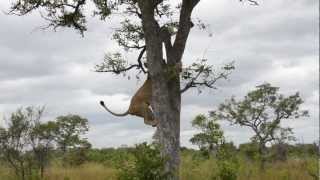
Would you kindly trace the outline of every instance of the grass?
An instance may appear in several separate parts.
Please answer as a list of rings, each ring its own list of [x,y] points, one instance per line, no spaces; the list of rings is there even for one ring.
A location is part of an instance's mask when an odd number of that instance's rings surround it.
[[[59,167],[51,167],[47,172],[46,176],[46,180],[113,180],[117,179],[117,170],[114,168],[107,167],[102,165],[103,164],[91,163],[86,163],[86,164],[76,167],[62,168],[61,166]]]
[[[311,180],[315,179],[309,173],[309,171],[306,165],[314,160],[311,159],[307,160],[301,160],[291,159],[285,162],[280,162],[268,163],[265,171],[263,172],[258,169],[259,165],[256,163],[250,163],[246,162],[242,163],[241,164],[239,172],[238,177],[239,180],[258,180],[256,179],[263,180]]]
[[[312,174],[317,175],[318,167],[318,162],[316,158],[300,159],[290,159],[285,162],[279,162],[268,163],[264,172],[259,170],[259,164],[256,162],[247,161],[241,158],[239,159],[240,165],[239,170],[237,174],[238,180],[313,180],[317,179],[316,176],[312,176]],[[118,170],[114,167],[107,166],[102,164],[94,163],[86,163],[77,167],[63,167],[59,165],[53,165],[49,168],[47,170],[45,174],[45,180],[113,180],[117,179]],[[194,158],[190,155],[182,155],[180,174],[181,180],[213,180],[217,175],[217,161],[214,159],[200,159]],[[16,180],[11,172],[8,168],[0,167],[0,179],[3,180]]]
[[[284,162],[279,161],[275,162],[269,162],[266,167],[265,171],[261,171],[259,168],[259,162],[249,161],[239,157],[239,162],[240,166],[237,175],[237,180],[318,180],[318,161],[316,157],[313,158],[301,159],[290,159]],[[180,171],[180,176],[182,180],[212,180],[216,178],[218,173],[217,162],[215,159],[201,160],[193,160],[191,156],[184,156],[182,160]]]
[[[15,178],[13,173],[10,169],[3,166],[2,167],[0,163],[0,179],[3,180],[14,180]]]

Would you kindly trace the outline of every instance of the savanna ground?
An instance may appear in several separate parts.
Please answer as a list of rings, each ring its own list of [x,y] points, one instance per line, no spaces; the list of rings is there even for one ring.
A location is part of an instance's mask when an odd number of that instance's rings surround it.
[[[243,180],[313,180],[318,179],[318,157],[313,155],[291,156],[286,161],[273,160],[269,160],[264,171],[260,169],[259,161],[247,157],[240,153],[237,154],[236,159],[237,160],[236,164],[230,164],[225,168],[230,169],[225,172],[222,172],[228,174],[221,179],[221,171],[226,171],[218,167],[219,162],[216,158],[210,157],[204,157],[200,155],[199,151],[189,150],[182,150],[181,157],[180,180],[206,180],[223,179],[230,180],[234,179]],[[133,157],[129,153],[122,150],[115,150],[109,151],[98,150],[96,151],[92,150],[89,154],[87,158],[90,159],[78,165],[62,165],[62,160],[53,160],[46,170],[44,180],[110,180],[119,179],[123,171],[127,171],[125,167],[133,161]],[[2,165],[0,169],[0,179],[3,180],[17,180],[16,179],[12,170]],[[229,177],[228,173],[233,173],[237,176]],[[232,169],[234,165],[236,168]]]

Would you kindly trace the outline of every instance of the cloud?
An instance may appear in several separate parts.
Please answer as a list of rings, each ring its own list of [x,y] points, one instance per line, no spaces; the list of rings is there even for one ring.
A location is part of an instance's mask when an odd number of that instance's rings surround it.
[[[218,68],[227,62],[235,61],[236,68],[227,81],[218,81],[216,90],[206,90],[199,94],[195,89],[183,94],[181,118],[181,142],[182,146],[195,147],[190,144],[189,140],[196,131],[191,126],[190,122],[199,113],[205,113],[215,108],[226,99],[234,95],[240,98],[257,85],[267,82],[280,87],[280,92],[288,95],[299,91],[305,101],[303,108],[310,110],[310,118],[283,123],[284,125],[293,127],[297,137],[305,142],[312,142],[318,138],[319,124],[319,87],[319,56],[318,51],[319,47],[318,2],[309,0],[293,1],[288,0],[280,1],[275,0],[261,1],[260,6],[251,6],[246,3],[222,0],[201,2],[194,12],[193,18],[199,18],[210,25],[209,31],[213,32],[213,37],[209,37],[207,32],[200,31],[195,28],[191,32],[184,55],[184,64],[189,64],[199,58],[207,58],[209,62]],[[89,119],[90,127],[88,137],[95,147],[101,147],[120,146],[125,143],[131,145],[144,141],[150,141],[154,128],[145,126],[141,118],[130,116],[124,118],[114,117],[99,107],[98,100],[104,100],[112,110],[119,112],[125,111],[129,104],[130,98],[143,82],[143,78],[138,82],[134,78],[128,79],[110,74],[93,72],[93,67],[101,61],[105,52],[119,50],[115,42],[111,41],[112,28],[116,27],[115,21],[103,22],[95,18],[89,18],[88,31],[83,38],[72,29],[58,29],[57,33],[50,30],[43,31],[38,28],[46,23],[36,12],[30,15],[21,17],[0,14],[1,25],[0,36],[0,116],[8,115],[18,107],[32,105],[46,105],[47,113],[45,119],[52,119],[57,116],[70,113],[78,114]],[[228,139],[233,141],[237,144],[248,141],[252,134],[250,130],[223,124],[223,128]],[[0,1],[1,9],[6,11],[9,7],[8,2]],[[126,52],[125,57],[134,61],[135,53]],[[130,72],[132,78],[135,72]]]

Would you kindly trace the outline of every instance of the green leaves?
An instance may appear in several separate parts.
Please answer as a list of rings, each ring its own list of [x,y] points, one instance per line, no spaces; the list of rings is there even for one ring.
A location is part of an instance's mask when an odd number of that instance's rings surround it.
[[[83,144],[86,144],[86,141],[79,136],[84,134],[89,130],[88,125],[88,120],[77,115],[68,115],[66,116],[61,116],[57,117],[57,119],[56,123],[58,128],[55,137],[56,137],[56,141],[61,150],[64,152],[70,147],[76,147]]]
[[[112,11],[112,10],[116,9],[116,8],[118,4],[119,3],[111,1],[105,0],[93,0],[93,2],[95,5],[96,7],[96,11],[95,9],[93,13],[95,17],[96,16],[100,16],[100,19],[103,20],[104,20],[111,15]]]
[[[35,168],[28,165],[30,164],[34,164],[32,157],[34,154],[29,152],[33,150],[34,144],[33,138],[35,126],[39,123],[44,110],[44,108],[27,107],[26,109],[20,108],[16,112],[12,113],[9,119],[8,126],[7,128],[0,128],[0,156],[14,171],[17,177],[21,179],[25,179],[27,169]]]
[[[113,35],[113,39],[117,42],[119,46],[123,47],[125,50],[134,49],[139,49],[143,48],[145,44],[144,41],[144,33],[141,25],[138,24],[133,22],[128,19],[125,19],[125,20],[121,22],[121,27],[117,29]]]
[[[104,60],[102,63],[95,66],[95,71],[98,72],[112,72],[116,74],[120,74],[122,73],[125,77],[127,71],[133,68],[141,69],[141,66],[138,64],[128,64],[128,62],[124,59],[120,53],[116,53],[112,54],[109,53],[105,55]]]
[[[265,146],[267,142],[276,141],[284,143],[286,141],[290,141],[294,140],[291,128],[285,128],[281,127],[281,121],[284,119],[294,119],[308,115],[308,111],[300,110],[300,106],[303,102],[298,92],[287,97],[278,93],[279,88],[271,86],[268,82],[258,86],[257,86],[255,90],[249,92],[243,99],[238,101],[233,97],[220,105],[218,111],[214,112],[210,117],[216,117],[220,119],[229,121],[232,125],[237,124],[241,126],[246,126],[252,129],[255,135],[251,138],[253,142],[258,142],[260,147],[260,152],[264,153]]]
[[[56,1],[48,0],[19,0],[12,4],[9,14],[21,15],[25,15],[30,13],[35,10],[40,9],[46,9],[41,14],[42,17],[49,22],[48,27],[52,27],[55,29],[59,27],[70,27],[75,29],[79,31],[83,35],[84,31],[86,31],[86,21],[83,9],[86,3],[86,0],[68,0],[70,1],[62,0],[54,0]]]
[[[88,120],[76,115],[59,116],[56,121],[41,122],[42,115],[44,111],[44,107],[35,108],[33,107],[28,107],[26,108],[20,108],[10,116],[7,128],[0,128],[0,156],[11,168],[15,170],[16,175],[21,179],[25,179],[29,170],[28,176],[34,175],[30,171],[40,172],[42,178],[43,176],[44,168],[48,163],[50,151],[55,147],[60,147],[65,152],[71,147],[80,147],[89,148],[90,144],[84,139],[79,136],[88,131]]]
[[[141,143],[143,144],[138,144],[133,151],[134,160],[132,164],[132,162],[127,162],[124,166],[120,167],[120,171],[119,178],[121,180],[148,180],[146,179],[155,180],[170,179],[171,174],[165,172],[165,168],[166,158],[163,158],[160,153],[160,149],[159,145],[153,144]]]
[[[218,149],[216,148],[225,142],[223,132],[220,128],[220,126],[217,122],[217,119],[213,118],[209,119],[209,118],[202,114],[201,114],[197,116],[196,116],[194,120],[192,122],[192,126],[200,130],[200,132],[194,135],[190,140],[191,143],[199,146],[200,150],[210,153],[215,150]]]
[[[234,62],[229,63],[222,67],[221,70],[216,69],[211,65],[207,64],[207,59],[199,59],[198,61],[193,63],[189,66],[183,69],[181,75],[182,83],[184,87],[182,88],[181,92],[185,92],[187,90],[191,88],[197,87],[199,92],[201,92],[201,88],[205,87],[214,89],[216,88],[214,85],[218,80],[223,79],[227,79],[228,77],[235,68],[234,66]]]

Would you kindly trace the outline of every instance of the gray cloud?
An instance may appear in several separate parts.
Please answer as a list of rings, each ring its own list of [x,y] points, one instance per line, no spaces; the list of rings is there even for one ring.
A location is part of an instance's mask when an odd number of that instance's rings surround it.
[[[258,85],[267,81],[280,88],[281,93],[290,94],[299,91],[305,101],[303,108],[310,110],[309,118],[284,123],[285,126],[293,127],[297,137],[300,141],[311,142],[318,139],[319,123],[319,80],[318,76],[319,64],[318,60],[319,36],[317,2],[308,0],[294,1],[289,0],[279,1],[275,0],[261,1],[261,5],[257,7],[238,2],[220,0],[201,2],[194,12],[194,18],[200,18],[209,25],[214,37],[209,38],[207,33],[193,28],[184,56],[184,64],[189,64],[198,58],[207,58],[209,62],[218,68],[227,62],[235,61],[236,69],[231,75],[228,81],[221,81],[217,83],[218,90],[206,90],[199,95],[195,89],[183,94],[182,107],[181,134],[182,145],[192,147],[188,140],[196,131],[189,122],[199,113],[207,113],[232,95],[241,97]],[[150,141],[154,129],[145,126],[140,118],[129,116],[125,118],[116,118],[107,113],[98,105],[98,101],[103,98],[114,111],[125,111],[128,106],[131,96],[143,81],[131,80],[110,74],[93,72],[94,65],[100,62],[105,52],[118,50],[116,44],[110,40],[115,22],[105,23],[93,18],[89,19],[89,30],[83,38],[72,30],[68,29],[59,30],[55,33],[49,30],[43,31],[36,28],[45,25],[45,21],[40,18],[38,12],[28,16],[19,17],[0,14],[0,88],[0,116],[7,115],[20,106],[37,105],[47,105],[47,111],[46,119],[51,119],[57,116],[70,113],[78,114],[88,118],[91,126],[88,137],[95,147],[102,147],[119,146],[124,143],[130,145],[144,141]],[[234,141],[238,144],[247,141],[252,135],[249,129],[230,127],[227,123],[223,125],[227,138]],[[2,11],[8,9],[8,2],[0,2]],[[134,57],[135,53],[125,53],[125,57],[129,58]],[[134,72],[129,73],[133,78]]]

